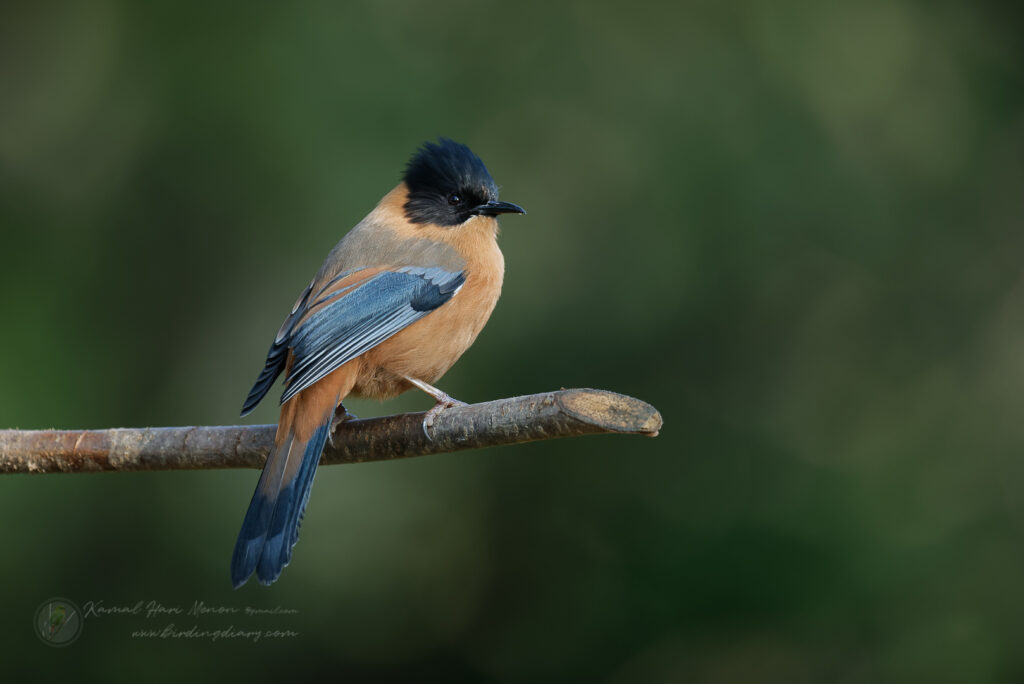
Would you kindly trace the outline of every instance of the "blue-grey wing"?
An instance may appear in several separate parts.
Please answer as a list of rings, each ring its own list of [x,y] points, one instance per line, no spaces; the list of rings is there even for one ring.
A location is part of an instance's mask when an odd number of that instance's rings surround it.
[[[307,302],[308,315],[293,322],[286,345],[294,356],[281,400],[282,404],[349,361],[371,349],[450,300],[465,281],[465,271],[453,272],[437,267],[404,267],[393,270],[380,271],[357,283],[332,292],[311,297],[317,301]]]
[[[280,328],[268,352],[265,365],[248,395],[243,405],[241,416],[246,416],[255,408],[264,397],[285,367],[287,360],[287,353],[293,329],[296,323],[305,313],[308,307],[314,283],[312,281],[304,290],[295,303],[290,313]]]

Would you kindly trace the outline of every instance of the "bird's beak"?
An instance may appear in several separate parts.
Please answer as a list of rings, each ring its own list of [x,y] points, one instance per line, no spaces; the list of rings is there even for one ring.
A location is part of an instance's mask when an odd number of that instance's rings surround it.
[[[471,213],[477,215],[493,217],[498,215],[507,213],[526,214],[526,210],[515,204],[507,202],[489,201],[474,208]]]

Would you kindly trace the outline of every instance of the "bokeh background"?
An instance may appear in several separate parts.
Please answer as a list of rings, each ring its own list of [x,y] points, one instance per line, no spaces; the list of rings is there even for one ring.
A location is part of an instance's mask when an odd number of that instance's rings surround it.
[[[1021,10],[996,2],[411,2],[355,3],[5,3],[0,13],[0,426],[20,428],[232,424],[281,319],[331,246],[395,184],[409,155],[422,141],[445,135],[470,144],[526,217],[506,217],[501,242],[508,266],[504,296],[479,341],[441,383],[448,392],[469,402],[580,385],[607,388],[641,397],[661,409],[666,425],[659,438],[598,437],[320,470],[293,563],[274,587],[229,587],[229,554],[258,475],[253,471],[0,477],[0,649],[10,682],[57,676],[76,681],[278,680],[325,675],[352,682],[986,682],[1024,679],[1024,48]],[[53,595],[84,603],[280,607],[298,612],[260,618],[90,619],[73,647],[49,650],[31,634],[32,612]],[[132,639],[133,628],[179,626],[291,629],[299,637],[259,642]],[[426,409],[430,400],[411,395],[389,403],[354,402],[360,416]],[[254,424],[277,419],[272,399],[250,418]]]

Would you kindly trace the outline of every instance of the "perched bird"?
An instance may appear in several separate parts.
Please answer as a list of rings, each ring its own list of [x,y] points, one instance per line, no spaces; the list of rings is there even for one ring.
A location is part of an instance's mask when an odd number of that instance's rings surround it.
[[[54,607],[51,607],[51,611],[49,619],[48,631],[43,635],[49,640],[53,640],[67,621],[66,606],[59,604]]]
[[[517,205],[498,200],[498,188],[481,160],[467,146],[442,138],[422,146],[408,162],[402,181],[332,249],[316,276],[299,297],[273,341],[263,369],[243,405],[242,416],[253,410],[283,370],[286,382],[275,440],[242,525],[231,563],[232,583],[239,588],[255,570],[260,583],[270,585],[290,560],[315,473],[336,412],[344,417],[343,399],[352,396],[386,399],[417,386],[437,400],[423,421],[427,431],[440,411],[459,403],[433,385],[472,344],[495,307],[503,282],[504,260],[497,244],[498,214],[526,212]]]

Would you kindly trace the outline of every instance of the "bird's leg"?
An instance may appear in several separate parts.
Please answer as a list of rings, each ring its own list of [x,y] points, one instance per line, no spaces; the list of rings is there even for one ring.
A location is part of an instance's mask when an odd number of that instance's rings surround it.
[[[354,414],[350,413],[346,408],[343,403],[339,403],[336,407],[328,435],[328,439],[333,447],[333,435],[336,429],[341,423],[359,418]]]
[[[450,396],[441,390],[417,379],[407,376],[402,376],[408,381],[418,388],[433,397],[437,403],[426,414],[423,421],[422,426],[424,433],[429,441],[431,438],[427,429],[431,428],[435,419],[440,413],[449,408],[456,406],[465,406],[465,402],[460,401]]]

